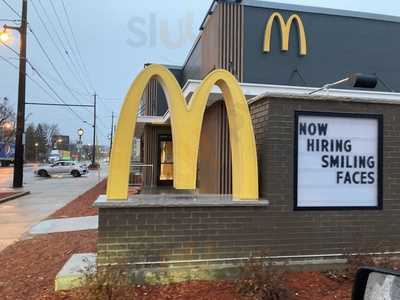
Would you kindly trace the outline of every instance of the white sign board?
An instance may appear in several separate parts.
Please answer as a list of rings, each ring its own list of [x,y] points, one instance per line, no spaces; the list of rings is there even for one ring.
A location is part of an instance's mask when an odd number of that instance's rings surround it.
[[[381,180],[380,176],[381,144],[381,117],[374,115],[353,115],[347,114],[325,113],[297,112],[296,116],[295,163],[295,209],[318,208],[381,208]]]

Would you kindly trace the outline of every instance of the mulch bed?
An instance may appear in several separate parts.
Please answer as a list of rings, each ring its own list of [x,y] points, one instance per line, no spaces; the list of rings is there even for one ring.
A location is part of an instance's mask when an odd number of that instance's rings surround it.
[[[242,300],[265,299],[257,295],[246,295],[239,293],[237,282],[231,281],[194,281],[158,286],[152,286],[148,285],[138,286],[123,291],[115,292],[116,296],[111,299],[116,300],[169,300],[173,299],[180,300]],[[348,281],[344,282],[339,282],[330,278],[319,272],[294,272],[284,274],[283,278],[285,285],[293,294],[290,299],[282,298],[272,298],[278,300],[350,300],[351,296],[352,282]],[[87,294],[79,290],[73,292],[65,293],[58,293],[55,299],[60,300],[75,299],[80,300],[87,299]],[[107,299],[101,297],[93,299]]]
[[[0,192],[0,204],[3,201],[7,201],[6,199],[11,196],[17,195],[19,193],[15,192]]]
[[[37,236],[29,240],[20,241],[8,247],[0,253],[0,299],[5,300],[31,300],[57,299],[58,297],[54,292],[54,281],[55,277],[62,267],[72,254],[76,253],[95,252],[96,248],[97,231],[86,231],[66,233],[60,233]]]
[[[94,216],[98,214],[98,209],[92,207],[92,205],[99,195],[106,193],[106,184],[107,180],[105,178],[95,186],[69,203],[65,206],[54,213],[47,219],[68,218],[75,217]]]
[[[88,298],[76,297],[79,291],[54,293],[54,280],[56,275],[73,253],[96,252],[97,230],[41,235],[28,240],[20,241],[0,252],[0,300],[69,300],[75,299],[80,300]],[[255,299],[254,297],[246,296],[239,294],[236,283],[227,281],[210,282],[204,281],[197,281],[159,286],[151,286],[147,285],[135,287],[132,299],[153,300],[187,299],[196,300],[244,300]],[[284,275],[285,286],[294,291],[296,300],[333,300],[337,299],[344,300],[350,299],[352,284],[350,280],[343,282],[338,281],[320,272],[302,272],[300,273],[288,273]],[[104,180],[53,214],[50,218],[58,218],[88,216],[96,215],[98,210],[91,207],[99,195],[105,193],[106,181]]]
[[[9,196],[17,194],[17,192],[2,192],[4,193],[0,193],[0,201],[4,198],[9,197]]]
[[[81,300],[83,298],[75,298],[74,292],[54,292],[54,277],[73,253],[95,252],[97,234],[96,230],[70,233],[61,233],[38,236],[30,240],[20,241],[0,253],[0,294],[4,300],[46,300],[51,299],[58,300],[77,299]],[[138,286],[135,290],[135,296],[131,299],[156,300],[184,299],[199,300],[235,300],[248,300],[253,298],[251,297],[240,295],[234,282],[221,281],[217,282],[198,281],[158,286]],[[332,300],[336,299],[345,300],[350,298],[352,284],[350,281],[343,283],[333,280],[319,272],[303,272],[299,273],[287,273],[285,277],[286,285],[296,293],[295,299],[302,300]]]

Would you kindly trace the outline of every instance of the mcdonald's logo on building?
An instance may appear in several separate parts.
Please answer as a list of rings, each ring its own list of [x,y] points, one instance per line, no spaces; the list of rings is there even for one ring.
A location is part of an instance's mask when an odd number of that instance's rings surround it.
[[[159,65],[149,65],[136,77],[129,90],[121,110],[111,155],[107,189],[107,200],[128,200],[128,180],[130,168],[130,161],[136,120],[142,95],[150,80],[155,79],[160,83],[166,96],[169,110],[173,145],[173,155],[174,159],[173,172],[173,184],[176,189],[187,189],[192,190],[196,189],[196,183],[198,152],[203,119],[209,96],[214,85],[216,85],[221,89],[227,111],[231,144],[232,164],[232,194],[235,199],[248,200],[255,200],[259,197],[257,156],[255,138],[250,113],[246,99],[239,84],[236,79],[230,72],[220,69],[213,71],[205,77],[193,95],[188,104],[174,75],[166,67]]]
[[[294,20],[298,28],[299,42],[299,54],[303,56],[307,55],[307,40],[303,22],[300,17],[296,14],[290,16],[287,22],[286,22],[281,14],[275,11],[270,17],[266,25],[264,39],[264,46],[263,48],[264,52],[270,52],[271,48],[271,39],[272,27],[276,18],[280,26],[281,36],[281,51],[289,51],[289,41],[291,29]]]

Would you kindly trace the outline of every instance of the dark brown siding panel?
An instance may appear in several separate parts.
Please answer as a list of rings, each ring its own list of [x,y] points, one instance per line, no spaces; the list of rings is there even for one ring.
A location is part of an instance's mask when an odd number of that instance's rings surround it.
[[[223,148],[221,168],[224,170],[224,175],[221,179],[221,194],[232,194],[232,166],[230,145],[229,130],[229,124],[226,109],[224,103],[221,103],[221,114],[220,112],[221,120],[221,130],[223,138],[222,137],[220,141]]]
[[[221,37],[222,41],[221,58],[221,67],[228,70],[234,74],[239,81],[242,81],[243,77],[243,24],[243,5],[223,3],[219,5],[221,12]]]
[[[155,168],[156,164],[157,157],[156,154],[157,150],[156,147],[157,143],[156,136],[156,130],[154,127],[150,126],[146,126],[144,132],[144,164],[153,165],[153,169]],[[154,173],[156,173],[150,168],[145,167],[147,168],[144,168],[144,185],[146,186],[150,186],[155,183]]]
[[[158,84],[156,80],[152,79],[147,86],[144,93],[143,98],[144,99],[145,107],[144,114],[149,116],[156,115],[157,109],[157,102]]]
[[[209,18],[208,23],[204,30],[200,41],[202,45],[206,45],[201,50],[202,63],[201,66],[201,72],[202,78],[212,71],[220,66],[220,50],[221,52],[220,43],[221,39],[220,28],[220,9],[218,6],[216,10]]]
[[[203,121],[200,144],[199,155],[198,187],[200,192],[211,194],[219,193],[220,179],[220,156],[217,152],[220,137],[219,124],[219,112],[218,107],[210,107],[206,112]]]
[[[231,163],[231,157],[229,135],[229,129],[225,105],[221,100],[207,109],[204,118],[200,142],[199,159],[199,171],[198,176],[199,190],[201,193],[220,194],[231,194],[232,190]]]

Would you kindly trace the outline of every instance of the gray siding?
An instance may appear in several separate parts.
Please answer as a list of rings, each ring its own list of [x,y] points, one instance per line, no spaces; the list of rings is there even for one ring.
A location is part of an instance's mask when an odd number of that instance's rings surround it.
[[[400,51],[400,41],[396,38],[400,32],[400,24],[395,22],[313,13],[307,12],[282,10],[245,6],[244,11],[244,82],[287,85],[318,86],[343,78],[350,72],[376,73],[379,77],[395,90],[400,90],[400,81],[398,77],[400,69],[400,61],[397,56]],[[263,53],[263,43],[265,26],[271,14],[276,11],[280,12],[286,21],[290,15],[295,13],[300,16],[304,24],[308,45],[308,56],[299,56],[297,26],[292,26],[288,53],[280,50],[281,40],[278,21],[274,24],[271,42],[271,53]],[[380,83],[377,89],[382,90],[389,90]]]

